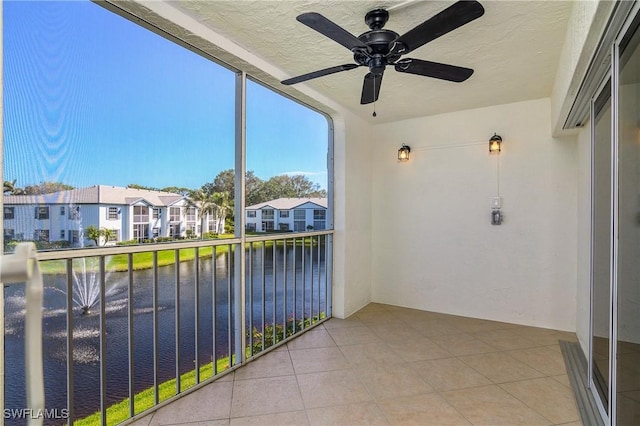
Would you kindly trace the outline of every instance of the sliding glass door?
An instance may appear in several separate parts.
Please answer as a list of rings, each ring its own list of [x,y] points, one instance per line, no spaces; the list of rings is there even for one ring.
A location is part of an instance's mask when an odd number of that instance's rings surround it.
[[[592,279],[590,365],[590,385],[606,423],[614,425],[640,425],[640,28],[640,5],[636,4],[634,11],[621,30],[612,47],[611,76],[604,82],[591,102],[592,166]]]
[[[640,425],[640,32],[639,28],[640,16],[637,16],[621,39],[619,45],[619,63],[617,123],[617,167],[618,171],[617,198],[617,255],[615,260],[616,278],[616,292],[614,302],[617,313],[614,317],[614,335],[616,344],[615,381],[615,407],[611,411],[618,425]]]

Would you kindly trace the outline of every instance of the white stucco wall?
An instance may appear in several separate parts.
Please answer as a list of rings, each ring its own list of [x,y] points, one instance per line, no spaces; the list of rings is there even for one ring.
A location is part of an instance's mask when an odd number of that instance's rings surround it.
[[[350,114],[334,118],[334,166],[335,170],[334,213],[335,230],[334,243],[334,266],[333,315],[339,318],[345,318],[371,302],[372,258],[372,226],[371,213],[372,191],[371,180],[372,170],[373,134],[371,125]]]
[[[537,100],[428,117],[375,126],[373,150],[373,244],[372,275],[373,301],[441,312],[567,330],[575,330],[576,308],[577,161],[575,139],[555,139],[551,136],[550,99]],[[500,187],[505,217],[503,226],[490,225],[491,197],[496,195],[496,157],[488,155],[488,139],[495,131],[504,138],[504,149],[500,157]],[[408,163],[398,163],[395,155],[402,142],[412,146],[411,159]]]

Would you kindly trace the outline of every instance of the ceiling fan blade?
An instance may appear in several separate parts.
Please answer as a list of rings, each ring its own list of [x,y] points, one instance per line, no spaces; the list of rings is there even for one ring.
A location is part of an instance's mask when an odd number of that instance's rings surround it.
[[[399,37],[393,42],[391,42],[393,53],[406,54],[439,37],[476,19],[484,14],[484,8],[480,3],[474,0],[467,1],[461,0]]]
[[[396,71],[441,79],[454,82],[462,82],[468,79],[473,74],[474,70],[469,68],[460,67],[446,64],[416,59],[407,58],[396,62],[395,67]]]
[[[300,22],[342,45],[350,50],[357,48],[366,50],[367,46],[356,37],[341,27],[331,21],[319,13],[311,12],[299,15],[296,19]]]
[[[368,73],[364,78],[362,93],[361,98],[361,104],[368,104],[377,101],[379,95],[383,74],[378,74]]]
[[[306,81],[312,79],[324,76],[343,71],[351,70],[360,67],[356,64],[345,64],[341,65],[332,67],[321,70],[316,71],[295,77],[280,82],[285,85],[290,85]]]

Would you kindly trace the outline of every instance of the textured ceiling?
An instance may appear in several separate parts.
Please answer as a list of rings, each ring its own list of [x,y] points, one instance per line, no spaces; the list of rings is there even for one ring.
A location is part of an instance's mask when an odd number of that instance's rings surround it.
[[[482,17],[439,38],[410,53],[410,57],[473,68],[476,72],[462,84],[396,72],[390,66],[385,73],[379,99],[376,103],[377,121],[391,121],[550,96],[572,5],[571,1],[481,1],[486,11]],[[352,62],[352,53],[342,46],[296,21],[296,16],[305,12],[318,12],[356,36],[368,30],[363,16],[372,9],[385,8],[391,12],[386,28],[402,34],[454,3],[450,1],[422,1],[396,2],[384,0],[336,1],[249,1],[243,0],[223,1],[180,0],[169,2],[176,8],[280,69],[289,77],[333,66]],[[363,76],[369,71],[362,67],[351,71],[334,74],[303,83],[367,120],[372,120],[373,106],[359,104]]]

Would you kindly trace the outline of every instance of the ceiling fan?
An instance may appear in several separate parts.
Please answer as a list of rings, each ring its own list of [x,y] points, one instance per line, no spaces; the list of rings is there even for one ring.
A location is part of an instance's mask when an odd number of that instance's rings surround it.
[[[473,74],[473,69],[417,59],[401,57],[431,41],[476,19],[484,14],[484,9],[480,3],[474,0],[457,2],[409,31],[401,36],[393,31],[383,28],[389,18],[389,12],[383,9],[376,9],[366,13],[365,22],[371,29],[357,37],[318,13],[313,12],[300,14],[296,19],[300,22],[331,39],[352,51],[355,63],[344,64],[308,73],[282,81],[282,84],[291,85],[324,76],[365,66],[369,68],[369,73],[365,75],[360,104],[374,103],[378,98],[383,75],[387,65],[394,66],[396,71],[456,82],[463,82]]]

